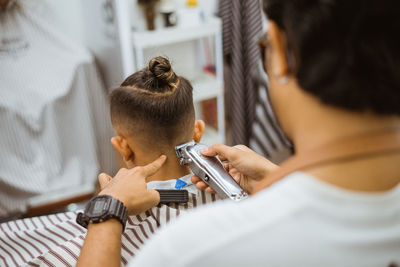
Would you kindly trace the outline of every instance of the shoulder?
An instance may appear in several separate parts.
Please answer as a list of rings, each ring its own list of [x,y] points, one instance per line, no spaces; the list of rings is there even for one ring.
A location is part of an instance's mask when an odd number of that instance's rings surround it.
[[[182,218],[160,231],[158,235],[143,249],[142,253],[138,255],[136,264],[141,267],[144,262],[146,266],[153,266],[164,263],[174,263],[174,266],[183,266],[189,263],[195,262],[204,257],[208,257],[211,251],[217,250],[225,244],[232,244],[260,231],[270,228],[303,208],[302,201],[295,197],[289,197],[292,185],[289,178],[256,195],[240,203],[236,203],[229,200],[212,203],[204,207],[200,207],[189,216]],[[149,265],[149,259],[156,261]],[[150,257],[156,253],[158,257]],[[179,256],[175,253],[179,250]],[[208,244],[206,246],[198,244]]]

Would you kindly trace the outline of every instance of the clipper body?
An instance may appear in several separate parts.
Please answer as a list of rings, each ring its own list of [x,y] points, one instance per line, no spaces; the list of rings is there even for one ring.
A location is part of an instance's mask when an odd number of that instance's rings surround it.
[[[235,201],[239,201],[247,198],[248,196],[246,192],[241,188],[225,169],[220,160],[216,157],[208,157],[201,155],[201,150],[208,146],[201,144],[200,144],[193,141],[174,147],[178,158],[181,165],[189,166],[193,173],[203,180],[206,183],[222,198],[229,198]]]

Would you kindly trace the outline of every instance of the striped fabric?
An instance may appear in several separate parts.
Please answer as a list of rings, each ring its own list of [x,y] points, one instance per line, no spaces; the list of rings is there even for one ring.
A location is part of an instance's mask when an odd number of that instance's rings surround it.
[[[113,133],[110,121],[106,91],[98,74],[92,55],[81,46],[68,39],[59,31],[53,27],[52,22],[45,20],[46,15],[39,12],[44,1],[18,0],[19,8],[10,8],[6,13],[2,12],[0,22],[0,189],[0,218],[11,212],[24,211],[28,204],[42,204],[56,200],[60,197],[67,198],[93,190],[97,175],[100,169],[111,174],[117,168],[114,152],[109,140]]]
[[[228,91],[228,111],[231,127],[231,141],[233,145],[240,144],[245,144],[260,154],[268,158],[274,162],[279,163],[286,159],[292,152],[290,143],[282,133],[276,122],[275,117],[268,100],[267,87],[267,77],[262,69],[261,58],[258,45],[257,40],[262,31],[262,22],[263,18],[259,0],[239,1],[241,0],[219,0],[219,14],[223,21],[223,47],[226,67],[225,79]]]
[[[275,115],[271,107],[268,94],[267,85],[267,76],[262,68],[261,60],[258,65],[258,74],[255,80],[257,84],[257,99],[255,109],[255,118],[252,126],[252,130],[249,145],[254,151],[266,157],[273,162],[278,164],[287,159],[292,153],[292,145],[283,133],[278,125]]]
[[[75,266],[83,244],[86,233],[86,229],[75,223],[76,213],[68,212],[45,216],[24,219],[0,224],[0,266]],[[191,209],[204,204],[216,201],[217,197],[213,194],[198,190],[197,194],[189,193],[189,202],[184,204],[174,204],[166,205],[162,204],[147,211],[139,215],[129,217],[122,239],[121,265],[125,266],[138,251],[159,228],[174,220],[179,216],[187,212]]]
[[[228,115],[230,120],[231,132],[231,140],[232,144],[243,144],[248,145],[251,134],[252,126],[255,116],[255,106],[257,97],[256,93],[257,89],[254,82],[254,69],[260,58],[260,54],[256,40],[262,29],[260,0],[248,0],[244,1],[238,0],[219,0],[219,14],[223,22],[223,44],[224,58],[226,67],[225,80],[227,88]]]

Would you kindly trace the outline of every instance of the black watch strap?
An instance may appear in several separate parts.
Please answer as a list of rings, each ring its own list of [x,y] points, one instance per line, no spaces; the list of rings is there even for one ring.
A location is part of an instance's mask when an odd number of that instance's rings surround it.
[[[109,208],[109,213],[110,214],[106,215],[105,221],[106,220],[113,218],[119,220],[123,227],[123,231],[124,231],[128,215],[127,209],[123,203],[117,199],[113,198],[111,198],[110,209]]]
[[[86,228],[88,227],[89,223],[99,223],[108,220],[112,218],[117,219],[122,225],[124,231],[128,215],[127,210],[123,203],[117,199],[107,195],[103,195],[99,196],[94,196],[87,204],[84,211],[77,214],[76,222],[82,226]],[[103,211],[101,215],[92,214],[91,208],[96,206],[96,203],[100,203],[104,206],[102,207]]]
[[[170,190],[160,189],[156,189],[156,191],[158,191],[160,195],[160,202],[161,204],[174,203],[186,203],[189,201],[188,192],[187,190]]]

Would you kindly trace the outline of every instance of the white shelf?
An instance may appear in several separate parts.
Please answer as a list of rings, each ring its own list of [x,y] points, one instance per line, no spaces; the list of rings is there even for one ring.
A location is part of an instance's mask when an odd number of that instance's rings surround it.
[[[221,96],[223,93],[223,83],[220,81],[213,75],[205,73],[200,74],[194,78],[190,79],[191,82],[193,87],[193,97],[194,101],[199,102],[204,100],[213,98]]]
[[[221,19],[214,17],[209,17],[206,21],[199,25],[194,27],[185,27],[179,26],[151,31],[132,31],[132,40],[133,44],[136,49],[143,49],[151,47],[155,47],[165,45],[193,40],[205,37],[214,35],[220,33],[221,29]]]

